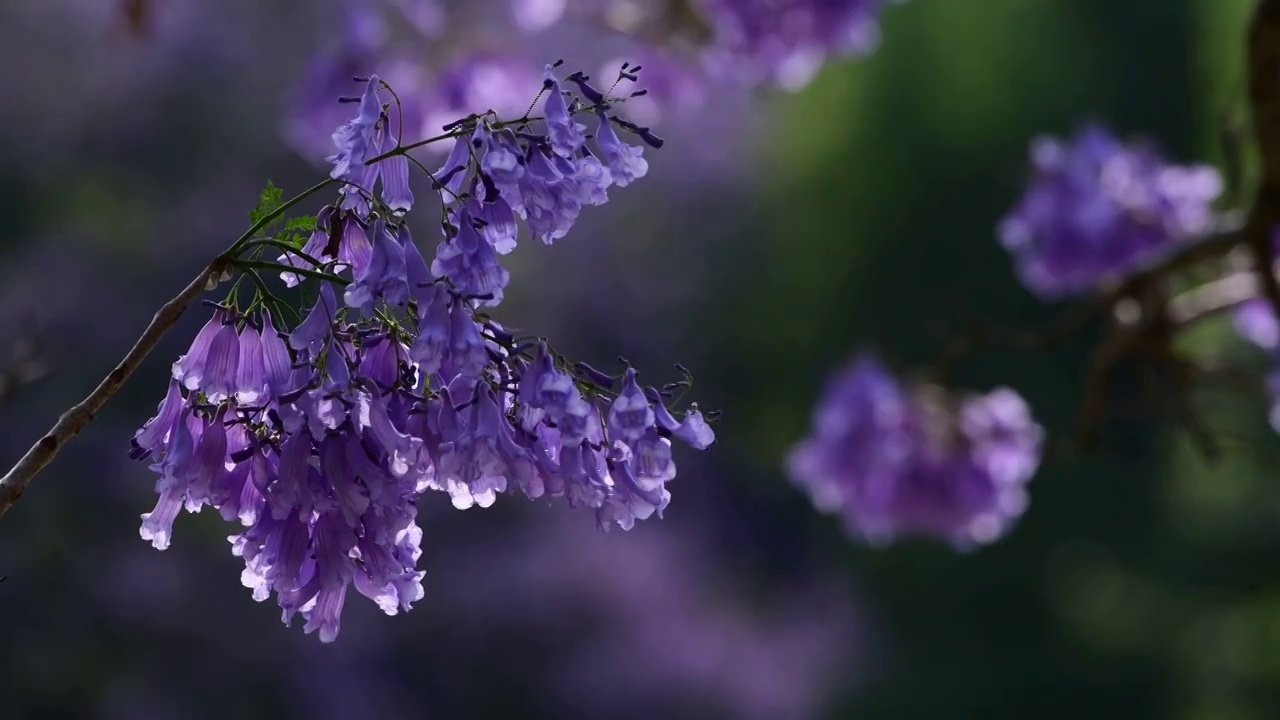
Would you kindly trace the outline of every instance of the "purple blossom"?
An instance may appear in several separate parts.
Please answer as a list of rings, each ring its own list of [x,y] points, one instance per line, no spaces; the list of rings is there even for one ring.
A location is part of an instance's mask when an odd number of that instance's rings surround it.
[[[1167,164],[1152,148],[1137,144],[1123,144],[1102,127],[1087,126],[1068,143],[1047,136],[1036,139],[1030,148],[1034,175],[1023,198],[999,225],[999,240],[1014,258],[1016,273],[1027,288],[1045,299],[1084,294],[1108,279],[1123,276],[1143,268],[1179,246],[1196,240],[1210,231],[1214,217],[1210,206],[1223,189],[1218,172],[1206,166],[1179,166]]]
[[[706,5],[708,20],[714,34],[707,54],[713,70],[736,76],[749,82],[773,81],[789,89],[797,89],[807,84],[829,55],[866,55],[877,47],[880,35],[878,19],[886,0],[796,0],[781,3],[768,0],[709,0]]]
[[[498,254],[506,254],[515,249],[517,243],[518,227],[514,213],[504,197],[499,196],[491,202],[474,201],[467,205],[475,220],[481,223],[479,232]]]
[[[508,271],[499,264],[497,256],[492,246],[482,238],[476,228],[470,211],[463,207],[454,218],[456,233],[453,237],[439,243],[431,271],[436,277],[447,278],[452,288],[464,296],[486,297],[480,301],[482,305],[495,306],[502,302],[504,289],[510,278]]]
[[[414,199],[409,184],[409,159],[403,154],[385,158],[375,163],[378,169],[381,186],[382,201],[396,216],[404,216],[412,207]],[[383,134],[383,139],[378,149],[379,154],[390,152],[397,147],[389,130]]]
[[[544,111],[550,144],[553,151],[562,157],[572,158],[586,143],[585,126],[573,119],[563,91],[551,65],[545,67],[544,88],[546,96]]]
[[[316,357],[322,348],[328,344],[332,324],[336,318],[337,306],[332,287],[329,283],[321,283],[319,292],[319,296],[308,315],[289,337],[289,345],[296,351],[307,351],[311,357]]]
[[[172,365],[172,377],[188,389],[198,389],[203,381],[212,345],[226,321],[226,312],[219,308],[215,310],[213,316],[196,335],[189,350]]]
[[[511,193],[525,172],[524,152],[520,148],[515,136],[509,129],[487,134],[483,138],[483,156],[481,160],[481,169],[492,178],[499,188],[506,188]],[[508,200],[512,202],[518,205],[518,199],[514,198]]]
[[[409,295],[404,245],[400,239],[392,234],[400,235],[402,231],[397,227],[390,227],[381,221],[374,226],[373,250],[369,263],[347,288],[344,294],[344,301],[348,306],[360,309],[368,315],[376,302],[397,306],[407,303]]]
[[[334,164],[330,174],[332,178],[360,184],[365,161],[372,157],[374,152],[378,146],[375,140],[375,128],[382,114],[382,106],[378,93],[381,81],[376,75],[372,75],[367,80],[366,87],[360,98],[357,115],[334,132],[333,141],[338,151],[327,160]]]
[[[357,276],[363,273],[372,258],[372,246],[368,237],[368,225],[358,213],[348,211],[338,212],[330,206],[321,211],[315,228],[299,253],[286,251],[277,258],[277,262],[302,269],[321,269],[336,262]],[[288,287],[296,287],[302,280],[302,276],[286,271],[279,275]],[[306,258],[317,260],[319,265],[314,264]],[[337,227],[330,225],[332,221],[337,221]],[[335,247],[337,255],[330,254]]]
[[[613,182],[620,187],[625,187],[635,180],[643,177],[648,172],[648,163],[643,157],[643,148],[623,143],[609,121],[605,113],[602,111],[597,113],[599,124],[595,138],[612,175]]]
[[[788,460],[788,471],[821,511],[841,515],[850,533],[879,543],[914,534],[940,538],[961,548],[991,542],[1002,536],[1027,507],[1025,485],[1038,467],[1043,433],[1016,392],[1003,387],[985,395],[972,395],[957,399],[932,386],[905,387],[874,359],[861,357],[834,378],[814,411],[812,434],[793,449]]]

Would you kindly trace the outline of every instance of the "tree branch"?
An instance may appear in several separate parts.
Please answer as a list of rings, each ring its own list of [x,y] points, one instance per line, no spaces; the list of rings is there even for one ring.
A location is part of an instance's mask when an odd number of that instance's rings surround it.
[[[1047,349],[1082,330],[1104,310],[1116,311],[1121,302],[1136,301],[1140,312],[1134,327],[1114,330],[1092,355],[1079,415],[1077,434],[1080,445],[1088,445],[1106,411],[1107,379],[1118,364],[1136,352],[1151,353],[1166,366],[1175,360],[1171,342],[1178,328],[1206,316],[1221,312],[1257,295],[1266,299],[1280,318],[1280,278],[1276,273],[1277,250],[1273,238],[1280,219],[1280,0],[1260,0],[1248,30],[1248,96],[1253,127],[1261,157],[1261,177],[1253,204],[1239,228],[1220,228],[1213,237],[1180,250],[1095,296],[1077,313],[1066,312],[1043,331],[1016,334],[995,332],[979,327],[965,337],[952,339],[942,354],[941,370],[948,371],[964,356],[983,344],[1031,350]],[[1247,250],[1253,264],[1246,274],[1233,273],[1170,299],[1163,289],[1169,278],[1204,261],[1220,259],[1237,246]],[[1186,402],[1191,376],[1178,367],[1165,367],[1171,372],[1180,412],[1203,445],[1207,437],[1192,405]]]
[[[99,410],[122,386],[155,347],[163,336],[183,314],[193,300],[205,290],[211,279],[216,279],[232,266],[229,258],[219,257],[203,270],[176,296],[164,304],[156,313],[135,344],[120,362],[85,399],[62,414],[53,426],[0,480],[0,517],[21,497],[33,477],[51,461],[66,443],[92,421]]]
[[[212,288],[224,274],[236,267],[238,255],[258,232],[278,219],[293,206],[336,181],[325,179],[286,201],[261,217],[230,246],[207,266],[177,295],[160,308],[128,353],[85,399],[63,413],[54,425],[0,480],[0,516],[4,515],[21,496],[33,478],[50,463],[65,444],[91,422],[104,404],[119,391],[125,382],[184,313],[194,299],[204,291]],[[285,268],[292,272],[305,273],[293,268]]]
[[[1276,315],[1280,318],[1280,282],[1275,273],[1276,250],[1273,241],[1273,235],[1280,216],[1280,0],[1259,0],[1248,34],[1248,87],[1253,126],[1261,157],[1262,172],[1258,190],[1244,230],[1244,236],[1254,258],[1254,269],[1260,280],[1262,294],[1270,303]]]

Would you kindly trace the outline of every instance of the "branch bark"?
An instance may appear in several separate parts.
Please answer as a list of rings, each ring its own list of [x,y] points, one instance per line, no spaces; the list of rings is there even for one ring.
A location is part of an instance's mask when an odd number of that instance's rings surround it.
[[[227,250],[220,254],[179,293],[160,308],[128,353],[85,399],[62,414],[54,425],[0,480],[0,516],[4,515],[21,496],[33,478],[50,463],[65,444],[93,420],[100,409],[116,393],[183,314],[193,300],[209,287],[211,280],[216,280],[237,265],[239,254],[256,234],[297,204],[337,181],[326,178],[283,203],[258,219]]]
[[[198,274],[181,292],[161,307],[131,349],[119,363],[84,400],[63,413],[49,431],[27,451],[24,455],[0,480],[0,517],[21,497],[33,478],[50,463],[65,444],[93,420],[96,414],[107,401],[118,392],[125,382],[184,313],[194,299],[205,290],[210,280],[218,277],[231,267],[231,259],[219,257]]]
[[[1255,271],[1258,275],[1263,296],[1269,301],[1276,314],[1280,317],[1280,283],[1275,272],[1276,249],[1272,237],[1280,217],[1280,0],[1259,0],[1248,34],[1248,86],[1253,128],[1258,144],[1262,165],[1261,180],[1243,234],[1253,256]]]

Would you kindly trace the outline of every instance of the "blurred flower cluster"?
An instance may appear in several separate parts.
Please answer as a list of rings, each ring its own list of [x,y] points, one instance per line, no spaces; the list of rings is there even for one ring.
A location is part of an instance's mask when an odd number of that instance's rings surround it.
[[[818,509],[841,514],[852,533],[880,543],[916,533],[943,538],[962,548],[999,539],[1027,506],[1024,486],[1038,467],[1043,431],[1031,418],[1027,404],[1008,387],[983,395],[955,398],[937,386],[905,387],[876,360],[867,355],[832,380],[814,413],[814,434],[794,448],[789,460],[790,473],[809,493]]]
[[[1032,419],[1027,403],[1012,389],[1002,388],[985,395],[956,396],[934,383],[904,384],[876,360],[866,355],[832,379],[814,411],[812,435],[794,447],[787,466],[792,479],[809,493],[818,509],[842,515],[852,535],[882,542],[915,533],[967,547],[1000,539],[1028,506],[1025,485],[1040,465],[1044,431]],[[1044,301],[1111,292],[1110,302],[1138,303],[1126,313],[1116,310],[1117,321],[1134,314],[1141,327],[1123,327],[1111,353],[1140,347],[1181,368],[1169,342],[1176,325],[1196,318],[1174,318],[1164,301],[1184,260],[1179,254],[1218,236],[1224,219],[1212,206],[1224,189],[1220,174],[1210,166],[1170,164],[1149,142],[1123,142],[1101,125],[1084,126],[1071,141],[1039,136],[1030,146],[1031,174],[1023,197],[998,225],[998,239],[1013,258],[1017,277],[1026,288]],[[1236,320],[1242,333],[1272,351],[1280,342],[1269,304],[1259,301],[1242,306]],[[1157,293],[1124,285],[1142,273],[1151,273],[1163,290]],[[1053,342],[1055,332],[1017,337],[1013,345],[1031,347]],[[1096,397],[1087,397],[1086,420],[1098,412]],[[1104,374],[1110,359],[1106,355],[1097,361]]]
[[[867,55],[879,44],[879,15],[889,0],[675,0],[668,2],[638,2],[634,0],[487,0],[463,4],[431,0],[343,0],[340,17],[333,24],[334,39],[314,58],[295,94],[285,134],[305,155],[323,143],[336,120],[329,99],[349,75],[378,72],[399,91],[407,131],[425,136],[438,133],[446,122],[477,109],[491,109],[505,117],[522,112],[531,80],[537,76],[537,65],[530,59],[574,47],[574,63],[610,69],[625,61],[646,69],[646,98],[637,103],[637,116],[652,122],[660,110],[702,107],[709,97],[756,86],[803,87],[830,58]],[[628,55],[619,60],[619,47]]]

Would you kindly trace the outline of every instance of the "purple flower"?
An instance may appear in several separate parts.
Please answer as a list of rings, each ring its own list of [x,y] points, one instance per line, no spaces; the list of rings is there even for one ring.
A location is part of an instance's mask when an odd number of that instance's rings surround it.
[[[769,0],[708,0],[707,14],[713,35],[708,55],[713,69],[740,77],[749,82],[773,81],[789,89],[797,89],[808,83],[829,54],[864,55],[874,50],[879,40],[878,16],[886,3],[882,0],[795,0],[780,3]]]
[[[301,256],[304,255],[318,261],[321,266],[336,262],[342,265],[336,269],[349,269],[356,277],[364,272],[372,257],[372,247],[368,237],[368,226],[356,212],[335,213],[331,206],[321,212],[317,225],[299,254],[287,251],[278,257],[277,262],[299,268],[322,269]],[[286,271],[279,275],[288,287],[295,287],[304,280],[300,275]],[[329,223],[335,218],[339,224],[335,232]],[[331,254],[331,243],[336,246],[337,256]]]
[[[275,327],[269,312],[265,308],[262,312],[263,328],[259,336],[266,384],[269,393],[274,396],[282,395],[289,390],[289,383],[292,372],[292,362],[286,344]]]
[[[363,174],[365,161],[372,157],[377,145],[375,141],[375,127],[382,113],[382,106],[378,93],[381,81],[376,75],[371,75],[368,80],[364,91],[360,99],[357,113],[355,117],[335,131],[332,139],[338,151],[327,160],[334,164],[330,174],[332,178],[360,184]],[[371,189],[368,184],[363,186],[367,189]]]
[[[1034,174],[1021,201],[999,224],[1000,243],[1012,254],[1018,276],[1028,289],[1046,299],[1084,294],[1110,278],[1134,273],[1181,245],[1194,241],[1210,231],[1213,219],[1211,205],[1223,188],[1218,172],[1206,166],[1171,166],[1150,148],[1136,144],[1124,145],[1099,126],[1088,126],[1069,143],[1046,137],[1037,138],[1030,147]]]
[[[246,325],[239,335],[238,363],[235,375],[236,381],[235,400],[241,405],[254,405],[267,395],[268,388],[262,336],[252,325]]]
[[[480,332],[480,327],[474,319],[470,305],[460,301],[451,303],[450,318],[449,353],[443,358],[442,372],[446,378],[462,377],[473,378],[480,375],[489,362],[489,357],[487,347]]]
[[[544,113],[551,147],[554,152],[562,157],[571,158],[586,143],[585,126],[575,121],[571,114],[562,89],[551,65],[545,66],[544,87],[546,98],[544,105]]]
[[[620,187],[624,187],[647,174],[648,164],[643,157],[643,148],[626,144],[622,142],[603,111],[598,111],[599,125],[595,139],[612,175],[612,181]]]
[[[610,406],[608,417],[609,430],[613,439],[631,443],[641,438],[651,428],[655,425],[655,412],[650,405],[636,379],[637,375],[634,369],[629,368],[626,372],[622,391]]]
[[[171,379],[167,393],[157,409],[157,414],[145,423],[143,427],[136,432],[132,442],[131,458],[139,460],[146,458],[157,448],[167,441],[186,405],[180,386],[176,379]]]
[[[365,314],[370,314],[376,301],[395,306],[403,305],[408,302],[409,293],[404,244],[392,234],[400,235],[402,231],[398,228],[391,228],[381,221],[375,225],[373,250],[370,262],[346,289],[343,300],[348,306],[361,309]]]
[[[331,284],[325,282],[320,285],[319,296],[307,317],[289,336],[289,345],[296,351],[307,351],[313,357],[318,356],[319,352],[328,342],[336,315],[337,307]]]
[[[480,234],[493,248],[497,254],[506,254],[515,249],[517,242],[518,228],[513,210],[505,199],[500,196],[491,202],[471,201],[467,206],[475,219],[481,223]]]
[[[444,164],[434,175],[434,179],[443,185],[442,192],[445,196],[446,200],[451,202],[457,199],[463,186],[471,160],[471,142],[463,136],[458,136],[454,141],[453,147]]]
[[[398,216],[404,216],[412,207],[414,198],[409,185],[409,160],[405,155],[401,154],[385,158],[375,163],[380,177],[383,203]],[[394,150],[396,145],[390,132],[385,132],[377,153],[382,154]]]
[[[582,205],[581,192],[573,177],[578,167],[567,161],[567,168],[553,162],[548,152],[535,148],[530,154],[526,170],[522,175],[519,185],[520,204],[513,207],[527,223],[532,233],[547,244],[566,236],[579,215]]]
[[[195,373],[188,373],[184,378],[184,383],[188,389],[197,390],[203,393],[210,402],[219,402],[235,393],[239,385],[238,378],[240,341],[233,323],[222,326],[212,338],[202,367]]]
[[[570,180],[576,187],[577,199],[580,204],[596,206],[602,205],[608,201],[607,189],[613,182],[612,173],[596,157],[586,150],[575,160],[575,172]]]
[[[504,130],[484,136],[484,154],[481,160],[481,169],[492,178],[499,188],[513,189],[525,173],[524,154],[519,146],[514,134],[509,130]],[[514,190],[504,190],[504,195],[514,194]],[[515,208],[518,203],[517,199],[509,199]]]
[[[464,296],[485,297],[479,302],[486,306],[497,306],[503,298],[503,291],[509,280],[509,272],[499,264],[493,247],[481,237],[475,226],[474,220],[469,210],[463,208],[453,218],[457,232],[455,236],[438,244],[436,256],[431,269],[435,276],[448,279],[451,286]]]
[[[905,535],[918,534],[944,539],[961,548],[993,541],[1002,536],[1026,508],[1025,485],[1038,467],[1043,434],[1020,397],[1008,388],[956,400],[935,387],[906,388],[873,359],[863,356],[833,379],[814,412],[812,434],[791,451],[787,467],[794,481],[807,491],[819,511],[840,514],[851,534],[884,543]]]
[[[452,299],[446,287],[440,282],[423,289],[424,295],[418,298],[418,333],[410,352],[410,357],[418,366],[420,373],[429,374],[438,372],[443,364],[450,345],[451,329],[451,311]]]
[[[226,322],[226,312],[219,308],[215,310],[212,317],[197,334],[189,350],[172,365],[172,377],[188,389],[198,389],[203,380],[210,350],[215,339]]]

